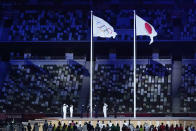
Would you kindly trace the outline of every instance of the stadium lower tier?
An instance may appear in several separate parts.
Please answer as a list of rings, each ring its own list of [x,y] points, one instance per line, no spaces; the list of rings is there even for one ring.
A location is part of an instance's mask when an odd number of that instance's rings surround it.
[[[1,73],[0,90],[1,95],[0,98],[0,113],[29,113],[62,114],[62,106],[65,102],[68,106],[73,105],[74,114],[82,114],[89,113],[89,90],[90,84],[89,65],[89,61],[81,60],[12,60],[7,63],[1,61],[0,66],[6,69]],[[166,114],[184,112],[189,112],[187,113],[195,112],[196,98],[195,94],[196,78],[194,60],[191,62],[187,60],[182,60],[181,67],[183,67],[176,71],[183,72],[178,76],[174,75],[176,70],[173,70],[174,64],[171,59],[159,59],[155,60],[149,59],[138,59],[137,62],[136,74],[137,90],[136,89],[137,109],[137,113],[162,114]],[[102,108],[104,103],[108,103],[108,108],[107,112],[110,114],[128,114],[133,113],[133,67],[132,60],[125,59],[123,60],[98,60],[94,63],[93,88],[93,112],[95,115],[102,114]],[[177,77],[182,81],[174,81]],[[181,85],[180,87],[176,87],[175,85]]]

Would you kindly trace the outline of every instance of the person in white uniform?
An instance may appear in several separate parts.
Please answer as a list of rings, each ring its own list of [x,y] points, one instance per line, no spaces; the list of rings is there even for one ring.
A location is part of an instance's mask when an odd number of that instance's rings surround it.
[[[108,106],[105,102],[103,108],[103,112],[105,119],[107,116],[107,108]]]
[[[73,116],[73,105],[71,105],[70,108],[70,118],[74,117]]]
[[[64,104],[63,105],[63,119],[66,119],[67,111],[68,105]]]

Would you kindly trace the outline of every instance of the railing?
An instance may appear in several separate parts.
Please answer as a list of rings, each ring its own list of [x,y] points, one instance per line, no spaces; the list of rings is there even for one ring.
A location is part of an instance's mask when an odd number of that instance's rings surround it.
[[[5,114],[7,113],[2,114],[4,113],[0,114],[0,120],[13,119],[19,119],[28,120],[39,119],[47,117],[62,117],[62,114],[58,113],[54,114],[55,113],[48,114],[42,113],[44,114],[36,113],[33,114],[29,113],[30,114],[26,113],[25,114],[23,113],[9,113]],[[137,113],[137,117],[169,117],[167,116],[174,117],[196,117],[196,112],[194,113]],[[133,113],[108,113],[108,117],[133,117]],[[81,114],[77,113],[78,114],[73,114],[73,117],[89,117],[89,113],[85,113]],[[98,114],[93,113],[93,117],[103,117],[103,113],[96,113]]]
[[[32,56],[27,59],[34,60],[59,60],[57,59],[62,60],[66,60],[65,57],[66,56]],[[115,60],[128,60],[133,59],[133,56],[117,56]],[[9,59],[13,60],[24,60],[24,56],[14,56]],[[74,58],[72,59],[77,60],[87,60],[86,57],[87,56],[74,56]],[[109,56],[98,56],[97,55],[96,60],[100,60],[103,59],[108,60],[109,58]],[[152,56],[137,56],[137,59],[152,59]],[[172,59],[171,56],[160,56],[159,59]]]
[[[27,59],[34,60],[59,60],[57,59],[61,60],[65,60],[65,56],[31,56]],[[14,56],[10,58],[12,59],[10,60],[24,60],[24,56]],[[84,56],[74,56],[74,60],[86,60],[86,57]]]

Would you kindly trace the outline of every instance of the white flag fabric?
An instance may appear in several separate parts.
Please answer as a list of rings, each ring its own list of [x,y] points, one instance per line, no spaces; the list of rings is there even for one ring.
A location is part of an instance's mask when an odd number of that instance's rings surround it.
[[[93,37],[97,37],[110,38],[112,37],[115,38],[117,34],[118,33],[114,32],[114,30],[112,26],[104,20],[98,17],[93,15]]]
[[[142,35],[149,36],[151,40],[150,43],[150,44],[153,43],[153,37],[157,36],[157,33],[152,25],[147,22],[137,15],[136,16],[136,35],[138,36],[140,35],[144,36]]]

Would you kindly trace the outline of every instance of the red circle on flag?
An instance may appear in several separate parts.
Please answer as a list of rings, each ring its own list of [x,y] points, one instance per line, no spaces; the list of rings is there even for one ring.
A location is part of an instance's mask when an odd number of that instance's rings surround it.
[[[147,23],[145,23],[145,27],[148,33],[151,34],[152,34],[152,30],[151,26]]]

